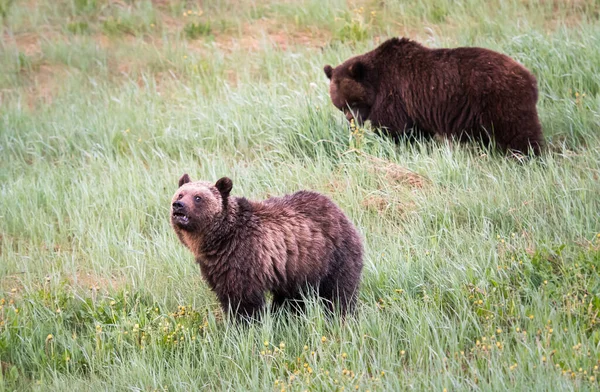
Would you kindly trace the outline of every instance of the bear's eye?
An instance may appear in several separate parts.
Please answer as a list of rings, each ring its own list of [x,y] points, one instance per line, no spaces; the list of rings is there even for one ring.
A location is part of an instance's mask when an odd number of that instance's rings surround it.
[[[183,194],[179,194],[178,196],[178,200],[181,200],[183,198]]]
[[[202,198],[199,196],[195,196],[194,199],[196,202],[200,202]]]

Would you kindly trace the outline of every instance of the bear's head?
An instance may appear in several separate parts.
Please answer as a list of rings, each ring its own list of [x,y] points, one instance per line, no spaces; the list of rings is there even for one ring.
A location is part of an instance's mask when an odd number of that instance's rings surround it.
[[[371,72],[370,65],[361,58],[364,56],[358,56],[350,59],[338,66],[334,68],[329,65],[324,66],[324,71],[330,82],[330,96],[333,103],[339,110],[343,111],[349,122],[352,118],[359,124],[368,119],[375,101],[377,93],[376,88],[377,72]]]
[[[184,174],[179,181],[179,187],[172,199],[171,206],[171,222],[176,231],[179,230],[196,233],[203,233],[208,228],[214,225],[217,219],[223,216],[223,212],[226,210],[230,191],[232,188],[232,181],[226,177],[221,178],[214,184],[204,181],[200,181],[192,182],[188,174]]]

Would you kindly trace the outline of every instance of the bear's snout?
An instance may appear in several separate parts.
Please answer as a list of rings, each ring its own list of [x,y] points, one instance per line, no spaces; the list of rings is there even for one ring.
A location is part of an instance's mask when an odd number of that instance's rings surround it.
[[[189,222],[189,217],[186,213],[185,208],[185,204],[180,201],[175,201],[172,205],[172,221],[181,227],[182,226],[186,226]]]

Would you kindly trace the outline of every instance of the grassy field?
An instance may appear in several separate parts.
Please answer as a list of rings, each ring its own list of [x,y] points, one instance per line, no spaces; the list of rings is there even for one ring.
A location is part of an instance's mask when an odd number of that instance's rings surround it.
[[[131,391],[244,390],[276,391],[381,390],[599,390],[600,343],[600,0],[536,0],[256,1],[0,0],[0,330],[1,390],[127,390]],[[314,302],[303,317],[266,316],[263,322],[243,328],[224,321],[216,299],[204,283],[190,253],[179,242],[168,224],[169,201],[183,172],[209,181],[228,175],[235,181],[232,193],[258,199],[306,188],[329,194],[353,220],[365,238],[366,257],[358,311],[345,322],[328,319]],[[352,131],[330,101],[323,68],[370,49],[389,36],[408,36],[433,47],[477,45],[507,53],[532,70],[539,80],[540,98],[538,109],[550,150],[544,157],[521,163],[475,145],[454,145],[440,141],[396,145],[365,128]]]

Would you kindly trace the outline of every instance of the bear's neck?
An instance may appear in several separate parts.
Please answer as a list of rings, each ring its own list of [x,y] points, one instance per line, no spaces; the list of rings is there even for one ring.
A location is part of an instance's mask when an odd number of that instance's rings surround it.
[[[242,232],[247,229],[248,223],[252,218],[253,214],[253,208],[250,202],[244,198],[234,198],[230,197],[221,217],[214,225],[202,235],[197,247],[194,251],[198,263],[203,264],[211,264],[220,263],[221,259],[232,252],[232,248],[239,242],[238,240]]]
[[[404,38],[392,38],[383,43],[373,51],[374,56],[369,56],[373,67],[380,70],[385,70],[385,73],[377,73],[377,80],[375,84],[380,86],[381,89],[385,90],[389,89],[389,83],[390,79],[395,80],[411,79],[412,70],[410,66],[411,62],[408,61],[411,57],[428,51],[428,49],[417,42]]]

